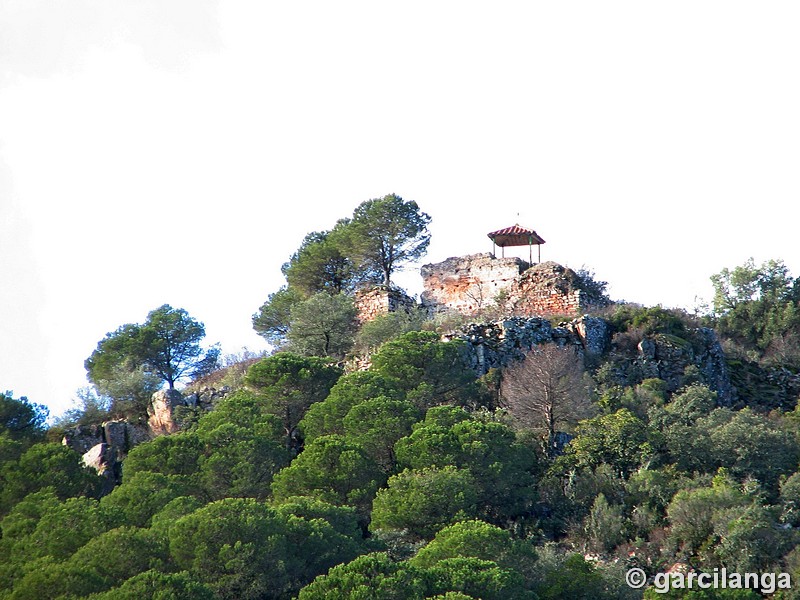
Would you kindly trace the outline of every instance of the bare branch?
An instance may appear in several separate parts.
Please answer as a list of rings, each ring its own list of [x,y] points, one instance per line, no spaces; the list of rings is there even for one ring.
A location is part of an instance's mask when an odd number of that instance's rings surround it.
[[[560,428],[571,425],[590,415],[591,405],[587,391],[583,383],[583,360],[573,349],[550,344],[546,344],[532,349],[521,363],[507,369],[504,373],[501,388],[501,401],[522,427],[541,432],[546,436],[548,454],[554,455],[556,435]]]

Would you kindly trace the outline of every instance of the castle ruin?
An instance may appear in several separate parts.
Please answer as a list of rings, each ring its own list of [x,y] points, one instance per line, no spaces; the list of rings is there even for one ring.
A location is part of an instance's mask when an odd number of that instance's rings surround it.
[[[467,256],[450,258],[440,263],[424,265],[421,270],[423,280],[422,305],[431,313],[454,311],[467,316],[477,316],[489,309],[507,316],[556,316],[575,317],[606,303],[605,299],[597,297],[588,290],[582,278],[573,270],[550,261],[531,265],[519,258],[497,258],[489,252]]]
[[[451,257],[439,263],[424,265],[421,269],[422,282],[421,307],[431,314],[454,312],[471,317],[479,317],[488,311],[506,316],[535,317],[561,316],[572,318],[607,304],[609,300],[589,287],[584,278],[573,270],[551,261],[541,262],[541,244],[546,242],[532,230],[515,225],[488,234],[494,246],[502,249],[501,257],[489,252],[457,257]],[[379,315],[403,310],[409,311],[417,306],[414,300],[396,288],[377,287],[363,290],[356,295],[356,305],[360,322],[369,321]],[[517,257],[504,257],[505,246],[529,246],[529,262]],[[538,263],[533,263],[533,246],[537,246]]]

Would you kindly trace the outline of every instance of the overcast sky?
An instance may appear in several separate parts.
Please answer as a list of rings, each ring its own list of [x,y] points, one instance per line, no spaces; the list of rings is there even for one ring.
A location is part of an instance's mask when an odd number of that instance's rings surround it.
[[[547,239],[542,258],[594,270],[616,299],[691,308],[697,296],[710,296],[709,275],[753,257],[758,261],[781,257],[796,274],[800,272],[797,226],[800,152],[800,6],[795,2],[406,2],[235,2],[207,0],[0,0],[0,386],[61,412],[86,382],[83,363],[106,333],[125,323],[142,322],[149,311],[165,303],[184,308],[206,325],[208,343],[220,342],[225,352],[266,347],[251,329],[251,315],[282,282],[280,267],[309,231],[327,229],[363,201],[395,192],[431,214],[433,240],[425,263],[492,249],[486,233],[520,221]],[[419,293],[418,271],[410,270],[400,282]]]

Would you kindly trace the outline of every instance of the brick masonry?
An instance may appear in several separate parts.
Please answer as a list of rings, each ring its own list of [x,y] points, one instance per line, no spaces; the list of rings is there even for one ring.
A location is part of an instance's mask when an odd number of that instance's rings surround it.
[[[362,323],[373,320],[377,316],[386,314],[390,312],[411,311],[417,307],[416,301],[401,290],[396,288],[388,288],[383,285],[357,291],[354,298],[355,305],[357,312],[357,320]]]
[[[423,306],[433,313],[453,310],[466,315],[476,315],[493,304],[498,297],[508,293],[523,272],[529,267],[528,263],[517,257],[505,258],[495,258],[490,252],[450,258],[440,263],[424,265],[421,269],[424,290],[421,297]]]
[[[431,313],[453,311],[469,316],[475,316],[486,310],[495,309],[508,316],[576,316],[606,301],[592,298],[582,287],[582,281],[574,271],[553,262],[548,262],[532,265],[519,258],[497,258],[489,252],[461,257],[450,258],[440,263],[424,265],[421,270],[423,281],[422,303]]]

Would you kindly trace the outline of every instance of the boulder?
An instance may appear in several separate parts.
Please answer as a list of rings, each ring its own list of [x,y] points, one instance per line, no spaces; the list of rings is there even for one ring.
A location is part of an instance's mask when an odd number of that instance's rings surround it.
[[[82,461],[85,466],[90,467],[96,470],[98,474],[103,475],[110,469],[114,461],[113,451],[106,443],[98,443],[82,455]]]
[[[92,468],[102,477],[103,481],[101,492],[102,496],[109,493],[121,482],[121,464],[120,459],[115,450],[105,443],[99,443],[82,455],[82,461],[85,466]]]

